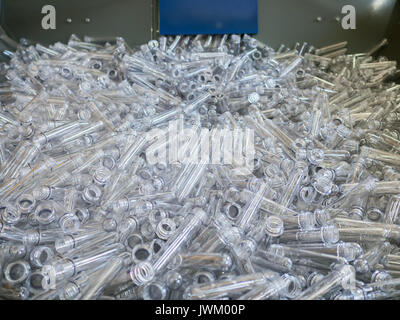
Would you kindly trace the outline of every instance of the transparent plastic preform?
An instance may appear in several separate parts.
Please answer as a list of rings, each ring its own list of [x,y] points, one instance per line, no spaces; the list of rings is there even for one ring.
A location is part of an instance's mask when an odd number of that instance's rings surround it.
[[[120,300],[175,299],[321,299],[352,300],[397,299],[400,294],[397,278],[400,274],[399,244],[400,146],[399,85],[393,82],[397,63],[379,55],[378,50],[389,42],[385,38],[368,51],[349,55],[347,41],[316,48],[305,42],[273,48],[246,34],[160,37],[132,49],[123,38],[71,36],[66,44],[60,42],[46,46],[21,39],[14,52],[5,49],[0,75],[4,81],[0,91],[0,241],[0,299]]]

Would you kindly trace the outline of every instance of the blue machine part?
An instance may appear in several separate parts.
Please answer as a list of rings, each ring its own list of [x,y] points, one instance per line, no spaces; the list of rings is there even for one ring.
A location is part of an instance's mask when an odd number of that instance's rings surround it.
[[[257,0],[159,0],[160,34],[165,35],[176,35],[181,34],[185,35],[200,34],[256,34],[258,31],[258,13]]]

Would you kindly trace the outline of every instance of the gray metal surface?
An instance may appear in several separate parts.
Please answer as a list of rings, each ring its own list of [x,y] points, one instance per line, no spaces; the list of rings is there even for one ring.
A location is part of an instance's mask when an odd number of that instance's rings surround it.
[[[274,47],[278,46],[282,43],[289,45],[304,41],[312,44],[316,47],[320,47],[329,44],[346,40],[349,42],[349,52],[361,52],[369,49],[384,38],[386,32],[397,0],[291,0],[259,0],[259,31],[258,38]],[[341,10],[343,6],[349,4],[353,5],[356,10],[356,30],[344,30],[341,25],[341,22],[336,20],[337,17],[342,18]],[[316,21],[318,17],[322,18],[321,22]]]
[[[400,60],[400,35],[399,24],[400,20],[399,5],[396,0],[259,0],[259,32],[256,37],[276,48],[282,43],[292,47],[296,42],[306,41],[317,47],[345,40],[349,41],[349,52],[360,52],[370,49],[384,37],[388,37],[391,42],[382,52],[392,58]],[[130,45],[139,45],[157,36],[158,22],[157,0],[5,0],[3,28],[16,40],[22,37],[48,44],[58,41],[66,41],[71,34],[105,37],[123,36]],[[46,4],[51,4],[55,6],[57,11],[57,30],[42,30],[41,25],[41,7]],[[356,30],[344,30],[337,18],[342,18],[341,9],[346,3],[355,6],[357,15]],[[90,23],[85,22],[85,18],[90,18]],[[67,18],[72,19],[71,23],[67,23]],[[316,21],[319,16],[321,21]]]
[[[4,28],[8,34],[16,39],[23,37],[46,44],[50,44],[59,41],[66,42],[71,34],[75,34],[79,36],[108,37],[120,36],[124,38],[131,44],[141,44],[149,40],[152,34],[152,1],[146,0],[5,0],[4,15]],[[44,15],[41,12],[41,8],[47,4],[55,6],[56,10],[56,30],[43,30],[41,26],[41,21]],[[90,19],[90,22],[85,22],[86,17]],[[71,23],[66,22],[69,17],[71,19]]]
[[[389,40],[389,45],[381,50],[379,54],[387,57],[392,60],[397,60],[400,65],[400,1],[397,1],[390,20],[389,25],[386,31],[385,37]]]

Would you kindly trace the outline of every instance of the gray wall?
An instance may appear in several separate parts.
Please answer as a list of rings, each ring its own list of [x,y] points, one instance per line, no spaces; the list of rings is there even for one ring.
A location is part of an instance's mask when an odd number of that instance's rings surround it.
[[[147,41],[151,38],[152,30],[152,1],[144,0],[4,0],[5,2],[3,26],[9,35],[17,39],[22,37],[48,44],[58,41],[67,41],[70,35],[73,33],[79,36],[85,35],[99,37],[111,37],[120,36],[125,38],[132,44],[140,44]],[[40,27],[42,18],[41,9],[46,4],[54,5],[56,9],[56,30],[44,30]],[[73,21],[70,23],[66,22],[69,17]],[[89,23],[85,22],[86,17],[90,19]]]

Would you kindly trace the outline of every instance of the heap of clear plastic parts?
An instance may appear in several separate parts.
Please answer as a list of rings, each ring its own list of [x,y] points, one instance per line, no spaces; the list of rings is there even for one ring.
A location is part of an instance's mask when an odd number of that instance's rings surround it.
[[[334,299],[357,300],[394,299],[400,296],[400,103],[399,86],[389,80],[397,72],[396,62],[373,55],[379,46],[366,53],[346,55],[346,42],[316,49],[305,43],[276,50],[247,35],[161,37],[132,50],[121,37],[112,43],[99,44],[92,38],[80,39],[73,35],[67,44],[58,42],[48,47],[22,40],[16,52],[4,52],[11,60],[0,65],[0,217],[0,299],[84,299],[223,299],[243,300],[282,299],[289,300]]]

